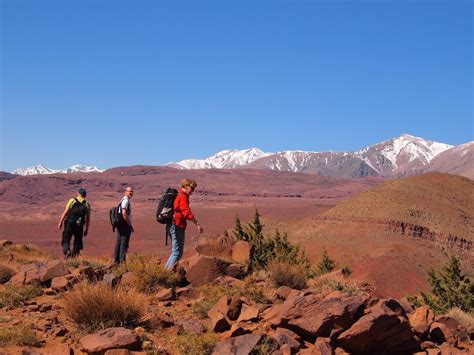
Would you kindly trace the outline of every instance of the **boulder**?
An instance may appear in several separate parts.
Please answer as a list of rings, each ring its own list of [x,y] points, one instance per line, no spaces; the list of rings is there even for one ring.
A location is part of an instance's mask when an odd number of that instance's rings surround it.
[[[298,296],[294,298],[289,298],[283,305],[288,308],[282,315],[279,326],[285,327],[290,329],[301,336],[307,341],[314,343],[317,337],[329,337],[334,328],[338,328],[344,330],[349,328],[352,324],[363,312],[367,298],[359,296],[355,296],[338,299],[321,300],[320,295],[310,294],[305,296]]]
[[[133,332],[131,330],[120,327],[116,327],[114,328],[109,328],[93,334],[85,336],[80,339],[80,343],[82,350],[89,353],[104,352],[111,349],[120,349],[122,348],[132,350],[140,350],[140,338]]]
[[[277,328],[274,333],[270,335],[276,342],[280,347],[280,350],[283,345],[288,345],[293,353],[295,353],[300,349],[302,340],[298,335],[291,331],[287,329],[283,328]]]
[[[231,259],[238,263],[243,264],[248,264],[251,257],[252,249],[251,245],[248,242],[244,241],[238,241],[232,246],[231,253]]]
[[[234,238],[230,236],[220,236],[218,237],[206,235],[200,235],[197,242],[195,249],[198,253],[198,254],[210,257],[214,257],[227,259],[231,259],[232,253],[232,247],[235,242]]]
[[[365,315],[358,320],[347,330],[342,333],[338,338],[338,344],[351,353],[375,353],[382,352],[389,349],[395,353],[417,352],[421,349],[407,319],[396,314],[399,310],[404,308],[396,305],[396,300],[382,300],[369,309],[369,313]]]
[[[240,297],[236,296],[232,296],[230,300],[228,310],[226,316],[231,320],[235,320],[239,317],[241,310],[243,302],[243,301]]]
[[[423,306],[415,310],[412,314],[409,314],[408,318],[411,326],[414,332],[420,336],[424,336],[427,332],[434,321],[434,312],[427,306]]]
[[[210,320],[211,325],[210,326],[211,330],[215,332],[220,333],[230,329],[231,326],[229,321],[227,317],[218,311],[217,313],[214,313]]]
[[[190,283],[194,286],[200,286],[208,283],[212,283],[217,277],[225,275],[225,270],[229,264],[229,263],[223,260],[214,257],[210,257],[201,255],[197,255],[188,259],[188,267],[186,277]]]
[[[448,344],[456,346],[457,342],[456,330],[446,324],[438,322],[435,322],[431,324],[429,331],[429,339],[437,344],[442,344],[446,341]]]
[[[157,292],[155,296],[155,298],[159,301],[166,301],[173,300],[176,298],[172,288],[166,288],[168,289],[163,289]]]
[[[225,354],[246,355],[250,354],[262,338],[262,334],[248,334],[243,336],[232,337],[218,342],[214,348],[212,355],[218,355]]]
[[[152,329],[159,329],[168,328],[174,326],[174,320],[169,314],[163,313],[154,313],[152,314],[148,314],[148,315],[144,317],[143,323],[147,328]]]
[[[69,270],[67,268],[65,264],[62,260],[51,260],[46,263],[41,269],[40,278],[40,282],[44,283],[49,281],[56,277],[64,276],[68,274],[69,274]]]
[[[10,279],[9,283],[17,286],[21,286],[26,284],[39,283],[46,284],[54,278],[64,276],[70,273],[62,260],[51,260],[44,263],[34,263],[23,265],[18,273]]]
[[[120,277],[117,275],[113,273],[108,273],[103,276],[103,278],[102,282],[106,285],[111,288],[113,288],[117,287],[120,282]]]
[[[219,299],[213,307],[211,307],[207,313],[208,317],[212,319],[214,317],[215,317],[220,314],[227,316],[229,309],[230,298],[228,296],[224,295]]]

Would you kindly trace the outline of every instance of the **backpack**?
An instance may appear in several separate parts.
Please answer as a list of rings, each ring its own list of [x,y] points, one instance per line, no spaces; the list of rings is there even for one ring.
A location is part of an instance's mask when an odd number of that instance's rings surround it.
[[[162,224],[167,224],[172,222],[174,210],[173,209],[174,202],[178,194],[178,190],[171,188],[167,188],[163,195],[159,200],[157,209],[156,214],[156,221]]]
[[[68,223],[79,226],[83,226],[85,223],[86,216],[87,212],[87,208],[86,201],[81,202],[76,198],[74,198],[74,202],[70,208],[67,219]]]
[[[122,210],[121,203],[122,205],[123,197],[118,205],[118,206],[110,208],[109,212],[110,224],[111,222],[113,232],[115,232],[115,228],[119,226],[123,221]]]

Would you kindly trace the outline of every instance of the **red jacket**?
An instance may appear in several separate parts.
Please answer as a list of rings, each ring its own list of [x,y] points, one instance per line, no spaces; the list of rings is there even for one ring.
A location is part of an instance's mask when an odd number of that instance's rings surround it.
[[[189,196],[180,189],[178,194],[174,202],[174,224],[179,227],[185,229],[186,229],[187,221],[195,217],[194,216],[189,206]]]

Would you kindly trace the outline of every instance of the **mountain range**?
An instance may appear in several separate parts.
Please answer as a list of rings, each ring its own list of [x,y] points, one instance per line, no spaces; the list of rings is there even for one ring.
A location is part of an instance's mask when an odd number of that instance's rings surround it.
[[[332,152],[285,151],[276,153],[266,153],[257,148],[252,148],[245,150],[225,150],[205,159],[189,159],[167,164],[168,166],[180,169],[200,169],[245,168],[266,169],[307,173],[330,177],[355,178],[370,176],[377,176],[387,178],[409,176],[431,171],[450,172],[474,178],[474,141],[457,146],[453,146],[446,144],[427,140],[407,134],[369,146],[354,152]]]
[[[415,175],[430,171],[446,172],[465,176],[474,179],[474,141],[455,146],[428,140],[407,134],[402,135],[352,152],[338,152],[330,151],[322,152],[300,151],[265,152],[257,148],[251,148],[243,150],[231,149],[224,150],[204,159],[189,159],[165,164],[166,166],[179,169],[236,169],[245,168],[306,173],[329,177],[354,178],[373,176],[388,178],[395,178]],[[100,168],[75,165],[66,169],[56,170],[50,169],[42,165],[16,170],[12,174],[25,175],[82,172],[103,172]]]
[[[97,167],[83,166],[85,165],[77,164],[72,166],[64,169],[51,169],[41,164],[39,165],[26,168],[20,168],[13,171],[12,170],[12,174],[27,176],[27,175],[46,174],[55,174],[59,173],[64,174],[70,173],[85,172],[103,172],[104,170]]]

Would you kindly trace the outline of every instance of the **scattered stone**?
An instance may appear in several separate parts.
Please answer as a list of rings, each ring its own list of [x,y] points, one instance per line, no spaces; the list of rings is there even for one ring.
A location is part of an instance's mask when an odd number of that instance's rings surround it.
[[[130,330],[120,327],[116,327],[114,328],[109,328],[93,334],[85,336],[80,339],[80,345],[84,351],[93,353],[96,352],[104,352],[111,349],[120,349],[122,348],[132,350],[140,350],[140,341],[137,335]]]
[[[331,340],[328,338],[326,338],[318,337],[312,351],[312,355],[334,355],[334,352],[330,344]]]
[[[73,355],[73,351],[68,344],[61,344],[48,348],[41,349],[41,354],[44,355]]]
[[[194,286],[200,286],[209,283],[213,282],[217,277],[225,275],[225,270],[229,263],[223,260],[214,257],[210,257],[202,255],[197,255],[188,259],[188,268],[186,276],[190,283]]]
[[[111,273],[109,273],[104,275],[102,282],[108,286],[108,287],[112,288],[116,288],[120,281],[120,279],[118,275]]]
[[[442,344],[446,341],[448,344],[456,346],[457,342],[456,333],[448,325],[439,322],[435,322],[431,324],[429,332],[429,339],[437,344]]]
[[[43,313],[52,310],[52,305],[50,304],[42,304],[41,306],[40,304],[39,312]]]
[[[51,287],[53,290],[60,291],[64,291],[68,290],[71,286],[71,284],[69,280],[64,276],[60,276],[62,277],[57,277],[52,279],[51,283]]]
[[[225,268],[225,275],[238,279],[243,279],[246,275],[246,268],[244,265],[238,264],[231,264]]]
[[[262,338],[262,334],[249,334],[236,337],[232,337],[218,342],[214,348],[212,355],[230,354],[247,355],[251,353],[251,352]]]
[[[251,306],[246,305],[248,304],[243,303],[241,307],[241,312],[239,318],[236,320],[239,322],[255,321],[258,320],[259,312],[258,308]]]
[[[146,316],[143,322],[143,323],[147,328],[154,329],[159,329],[168,328],[174,326],[174,320],[169,314],[163,313],[153,313],[155,314],[150,314]]]
[[[239,317],[241,310],[243,302],[243,301],[240,297],[236,296],[232,296],[229,303],[228,310],[226,314],[229,318],[231,320],[235,320]]]
[[[190,285],[189,285],[185,287],[178,288],[175,290],[176,296],[177,298],[188,297],[193,297],[195,292],[193,287]]]
[[[434,312],[427,306],[423,306],[419,308],[413,313],[409,314],[408,318],[411,326],[415,333],[420,336],[424,336],[427,332],[434,321]]]
[[[159,301],[166,301],[173,300],[176,298],[172,288],[166,288],[168,289],[163,289],[159,291],[155,294],[155,299],[157,299]]]
[[[175,324],[175,330],[177,334],[187,333],[190,334],[202,334],[204,331],[204,327],[200,321],[195,319],[179,319]]]
[[[9,240],[0,240],[0,245],[1,247],[5,247],[9,246],[13,244],[13,242]]]
[[[280,345],[281,350],[281,346],[285,345],[289,346],[292,352],[295,353],[300,349],[301,344],[300,342],[301,338],[296,334],[289,330],[284,328],[277,328],[277,329],[274,334],[269,335]]]
[[[231,326],[230,330],[227,331],[223,333],[222,332],[221,339],[225,339],[233,337],[237,337],[243,335],[253,333],[248,329],[243,328],[241,325],[240,325],[236,323]]]
[[[219,312],[213,314],[212,318],[210,320],[211,324],[210,327],[212,331],[219,333],[223,332],[227,330],[231,327],[230,323],[226,316]]]
[[[243,281],[230,276],[224,275],[225,276],[220,276],[215,279],[213,283],[218,285],[222,285],[228,287],[242,288],[245,286],[245,282]]]

